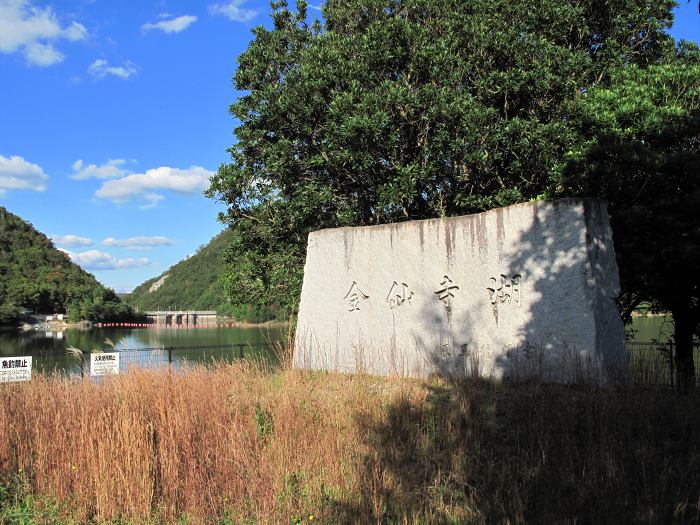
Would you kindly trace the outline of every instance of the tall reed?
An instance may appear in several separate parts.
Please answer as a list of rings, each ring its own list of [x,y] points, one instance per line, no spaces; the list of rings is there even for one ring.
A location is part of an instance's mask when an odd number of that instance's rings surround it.
[[[545,384],[537,381],[492,383],[478,379],[422,381],[293,371],[272,371],[246,363],[211,368],[193,367],[179,372],[137,370],[99,382],[37,376],[29,383],[0,385],[0,480],[7,508],[29,498],[36,522],[125,523],[504,523],[659,523],[700,521],[700,397],[677,397],[671,392],[628,386],[620,389]]]

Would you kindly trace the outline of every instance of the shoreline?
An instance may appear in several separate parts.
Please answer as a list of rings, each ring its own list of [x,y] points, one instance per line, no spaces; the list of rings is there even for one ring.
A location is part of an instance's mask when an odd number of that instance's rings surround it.
[[[54,321],[46,323],[22,323],[14,325],[0,325],[0,331],[13,331],[18,330],[27,332],[32,330],[41,331],[61,332],[70,329],[85,330],[93,328],[141,328],[145,326],[130,326],[137,323],[94,323],[90,321],[84,320],[76,322]],[[176,326],[180,327],[199,328],[227,327],[234,328],[281,328],[288,325],[289,321],[272,320],[258,323],[243,321],[237,321],[232,319],[226,318],[213,323],[198,325],[161,325],[151,324],[146,327],[171,327]],[[103,326],[107,324],[114,326]]]
[[[218,326],[222,326],[238,328],[255,328],[279,326],[285,326],[289,324],[289,321],[282,321],[276,320],[266,321],[261,323],[257,323],[228,319],[223,321],[223,323],[217,323]]]
[[[670,313],[660,312],[656,313],[646,312],[636,311],[631,312],[631,317],[639,318],[640,317],[670,317],[671,315]]]

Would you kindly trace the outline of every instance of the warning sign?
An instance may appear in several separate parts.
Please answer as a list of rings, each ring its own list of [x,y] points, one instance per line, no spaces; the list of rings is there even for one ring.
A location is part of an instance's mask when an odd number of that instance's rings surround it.
[[[115,374],[119,373],[119,352],[112,352],[110,353],[94,353],[90,354],[90,376],[101,376]]]
[[[32,356],[25,356],[23,357],[4,357],[0,358],[0,382],[4,382],[27,381],[31,380],[32,372]]]

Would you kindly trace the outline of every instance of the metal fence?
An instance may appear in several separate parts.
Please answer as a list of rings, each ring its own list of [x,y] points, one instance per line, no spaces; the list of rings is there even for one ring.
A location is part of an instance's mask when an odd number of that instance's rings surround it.
[[[273,342],[239,343],[212,345],[186,346],[167,346],[118,349],[120,373],[135,368],[146,368],[150,369],[167,367],[180,368],[194,364],[208,365],[218,362],[232,362],[246,358],[256,358],[272,364],[279,362],[279,353],[283,345]],[[677,385],[675,356],[675,345],[670,342],[627,342],[627,348],[629,352],[630,368],[633,380],[636,384],[660,387],[673,387]],[[87,366],[90,359],[89,353],[84,354],[82,364],[80,360],[63,353],[38,351],[21,354],[32,355],[36,372],[48,372],[59,371],[70,376],[90,373]],[[700,345],[694,345],[694,356],[697,384],[700,388]],[[13,357],[5,355],[1,357]]]
[[[229,363],[246,358],[258,358],[272,363],[277,360],[278,345],[271,343],[237,343],[226,345],[206,345],[173,347],[172,346],[137,348],[119,349],[120,359],[120,371],[125,371],[131,368],[160,368],[169,366],[180,367],[195,364],[207,365],[224,362]]]
[[[675,344],[671,342],[627,342],[627,348],[629,353],[630,365],[633,381],[639,384],[652,386],[673,387],[677,385],[675,353]],[[693,349],[693,357],[695,365],[696,383],[700,389],[700,345],[696,344]]]
[[[246,358],[256,359],[273,364],[279,361],[280,345],[274,342],[264,343],[238,343],[213,345],[144,347],[138,348],[118,348],[112,351],[119,353],[119,372],[123,373],[131,369],[183,368],[190,365],[197,364],[208,366],[217,363],[229,363]],[[90,352],[86,352],[80,357],[65,352],[47,351],[22,352],[22,356],[32,356],[34,371],[40,373],[51,373],[56,372],[70,376],[89,375]],[[8,354],[0,357],[13,357]]]

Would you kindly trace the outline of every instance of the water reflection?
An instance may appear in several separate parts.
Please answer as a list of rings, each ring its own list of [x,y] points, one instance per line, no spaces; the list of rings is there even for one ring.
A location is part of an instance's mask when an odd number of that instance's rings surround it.
[[[213,359],[230,361],[240,357],[240,345],[244,345],[245,357],[263,357],[269,360],[275,358],[269,345],[285,339],[285,329],[278,326],[261,328],[238,328],[224,327],[202,328],[108,328],[72,329],[61,332],[27,331],[12,330],[0,332],[0,356],[21,355],[33,355],[34,372],[51,372],[55,370],[70,374],[80,374],[79,361],[66,354],[67,347],[75,347],[87,352],[96,349],[109,350],[104,341],[110,339],[121,354],[120,369],[135,366],[147,367],[167,365],[170,359],[177,365],[187,362],[207,362]],[[217,348],[178,350],[184,347],[198,347],[217,346]]]

